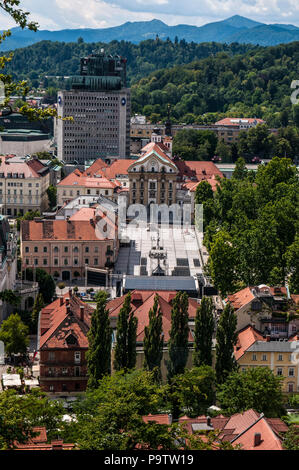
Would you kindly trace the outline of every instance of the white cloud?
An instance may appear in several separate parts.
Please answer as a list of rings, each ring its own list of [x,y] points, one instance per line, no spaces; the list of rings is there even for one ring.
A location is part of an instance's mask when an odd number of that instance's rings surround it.
[[[217,21],[228,17],[237,14],[259,21],[269,23],[291,23],[299,25],[299,0],[185,0],[133,0],[21,0],[22,7],[31,13],[32,19],[38,21],[41,29],[54,29],[87,27],[96,28],[106,27],[119,25],[127,21],[149,20],[155,18],[160,19],[168,24],[173,25],[181,23],[200,25],[213,21]],[[2,27],[10,27],[14,24],[7,15],[0,13],[0,23]]]

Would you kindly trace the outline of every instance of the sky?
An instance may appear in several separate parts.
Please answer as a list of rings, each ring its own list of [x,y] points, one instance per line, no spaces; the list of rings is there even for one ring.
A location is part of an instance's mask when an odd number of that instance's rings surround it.
[[[199,26],[214,21],[219,21],[236,14],[243,16],[265,23],[289,23],[299,26],[299,0],[170,0],[64,0],[21,0],[21,5],[24,10],[31,12],[31,19],[38,22],[41,29],[48,29],[52,30],[82,28],[103,28],[120,25],[127,21],[142,21],[154,19],[160,19],[169,25],[188,24]],[[8,15],[0,11],[0,30],[14,26]]]

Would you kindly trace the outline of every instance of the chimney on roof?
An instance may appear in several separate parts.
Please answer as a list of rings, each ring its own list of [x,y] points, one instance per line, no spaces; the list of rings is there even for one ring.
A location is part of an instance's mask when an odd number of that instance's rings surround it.
[[[67,305],[66,310],[67,315],[70,315],[71,314],[71,310],[70,305]]]
[[[261,433],[255,433],[254,436],[254,447],[255,447],[259,446],[262,440],[261,437]]]
[[[71,299],[73,295],[73,293],[72,288],[69,288],[69,295]]]
[[[207,418],[207,426],[209,426],[210,428],[211,424],[211,419],[208,415]]]
[[[60,306],[62,306],[64,302],[64,298],[62,297],[59,298],[60,304]]]
[[[63,441],[61,440],[57,441],[53,441],[51,442],[52,448],[52,450],[63,450]]]
[[[272,337],[268,334],[267,336],[266,334],[266,342],[270,342],[271,338]]]
[[[83,323],[84,321],[84,313],[85,307],[82,305],[80,305],[80,319]]]
[[[169,414],[168,415],[169,424],[171,425],[173,421],[173,417],[171,413]]]
[[[68,296],[65,300],[66,306],[68,306],[70,301],[70,299]]]

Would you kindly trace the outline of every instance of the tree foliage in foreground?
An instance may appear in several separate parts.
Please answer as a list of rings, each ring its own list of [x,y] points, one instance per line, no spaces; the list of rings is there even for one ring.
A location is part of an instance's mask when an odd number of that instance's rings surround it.
[[[299,186],[298,173],[296,167],[289,159],[275,157],[266,165],[259,165],[256,175],[242,171],[241,161],[238,165],[238,173],[234,174],[231,180],[221,179],[213,196],[207,203],[203,202],[204,214],[209,211],[210,216],[205,226],[205,233],[204,244],[208,249],[210,257],[206,268],[212,279],[215,286],[222,295],[235,292],[248,285],[271,284],[283,285],[288,278],[292,294],[298,291],[298,274],[299,270],[298,249],[298,226],[299,206],[298,202]]]
[[[274,375],[273,371],[267,367],[255,367],[249,368],[244,372],[234,371],[219,388],[217,396],[222,410],[228,414],[243,412],[251,408],[260,413],[264,413],[268,417],[278,417],[284,414],[282,387],[282,377]]]
[[[35,389],[25,395],[19,395],[17,391],[12,390],[6,391],[0,393],[0,449],[5,450],[13,448],[16,440],[20,443],[26,443],[29,438],[37,436],[33,431],[33,427],[46,426],[48,436],[50,439],[53,432],[55,434],[57,429],[61,426],[64,410],[61,404],[47,398],[44,392],[39,389]]]
[[[29,342],[29,331],[28,327],[24,324],[18,314],[11,314],[7,319],[2,322],[0,329],[0,341],[3,341],[5,345],[5,352],[10,355],[19,353],[24,354],[26,353]]]

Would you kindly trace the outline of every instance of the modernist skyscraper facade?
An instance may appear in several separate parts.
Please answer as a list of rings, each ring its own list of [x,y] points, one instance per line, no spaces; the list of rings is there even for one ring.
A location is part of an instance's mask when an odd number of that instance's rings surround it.
[[[130,114],[131,108],[130,91],[127,87],[126,80],[126,60],[118,56],[105,55],[104,51],[81,59],[81,66],[80,75],[72,77],[72,86],[70,91],[58,91],[58,115],[62,117],[73,117],[73,120],[57,120],[57,136],[58,158],[66,162],[76,162],[81,164],[88,160],[93,160],[99,158],[127,158],[130,153]]]

